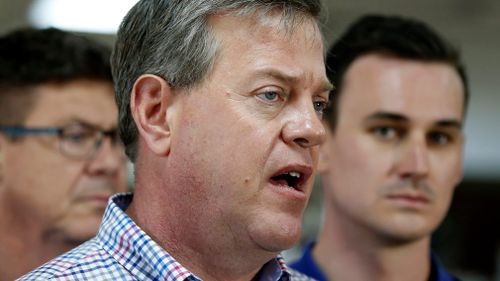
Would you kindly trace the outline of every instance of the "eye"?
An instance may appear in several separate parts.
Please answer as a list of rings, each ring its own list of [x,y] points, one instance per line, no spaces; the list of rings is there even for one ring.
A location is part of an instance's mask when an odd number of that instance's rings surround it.
[[[259,94],[256,96],[259,97],[261,99],[266,102],[275,102],[279,101],[280,97],[279,93],[276,91],[269,90]]]
[[[80,144],[88,142],[90,140],[92,140],[96,132],[93,130],[84,126],[80,125],[72,125],[63,129],[62,135],[61,136],[64,141],[69,142],[75,144]]]
[[[327,107],[328,106],[328,102],[322,101],[314,101],[313,104],[314,110],[320,115],[322,115]]]
[[[396,128],[385,126],[379,126],[381,127],[376,127],[371,130],[373,134],[377,137],[381,139],[387,140],[391,140],[396,138],[400,134]]]
[[[428,136],[428,138],[431,144],[442,146],[449,144],[451,141],[452,143],[452,138],[449,134],[441,132],[431,132]]]
[[[92,138],[92,134],[90,132],[86,131],[74,131],[70,132],[65,132],[63,135],[64,140],[67,141],[74,143],[82,143],[87,141]]]
[[[115,145],[122,146],[123,144],[120,138],[118,130],[116,129],[117,128],[106,131],[102,131],[105,137],[109,137],[113,143]]]

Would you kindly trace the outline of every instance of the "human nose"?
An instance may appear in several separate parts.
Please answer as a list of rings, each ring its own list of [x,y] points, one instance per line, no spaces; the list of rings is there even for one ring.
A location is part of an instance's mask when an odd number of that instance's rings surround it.
[[[429,172],[429,153],[426,141],[424,136],[413,136],[408,139],[401,147],[401,154],[398,160],[397,167],[399,173],[402,178],[406,178],[416,180],[421,179],[427,176]]]
[[[90,173],[97,175],[111,175],[117,173],[120,169],[124,169],[125,165],[125,158],[124,153],[123,146],[113,141],[112,137],[104,137],[101,141],[97,143],[95,153],[91,159],[88,168]]]
[[[318,115],[313,106],[312,102],[309,101],[297,106],[297,108],[291,112],[290,116],[285,125],[282,131],[282,137],[285,142],[291,144],[296,144],[304,148],[312,147],[323,143],[326,137],[326,131]]]

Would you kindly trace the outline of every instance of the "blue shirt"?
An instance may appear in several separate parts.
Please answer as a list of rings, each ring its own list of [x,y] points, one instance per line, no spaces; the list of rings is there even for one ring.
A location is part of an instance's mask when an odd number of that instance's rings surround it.
[[[131,218],[124,212],[131,202],[134,195],[130,194],[118,194],[113,196],[108,203],[98,234],[92,239],[78,247],[52,260],[24,276],[18,280],[139,280],[200,281],[202,280],[180,264],[135,224]],[[295,281],[312,280],[303,275],[288,269],[283,259],[279,256],[266,263],[262,268],[259,281]]]
[[[312,255],[312,250],[315,243],[311,242],[305,247],[304,252],[301,258],[297,261],[291,264],[290,267],[311,277],[320,281],[328,281],[328,280],[315,261]],[[433,253],[431,256],[431,273],[428,281],[459,281],[459,279],[453,276],[445,270],[445,269]]]

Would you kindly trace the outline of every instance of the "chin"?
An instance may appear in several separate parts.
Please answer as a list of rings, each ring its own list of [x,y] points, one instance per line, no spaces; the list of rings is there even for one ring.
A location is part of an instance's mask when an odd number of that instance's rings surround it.
[[[400,213],[396,216],[388,216],[371,225],[381,237],[388,242],[394,244],[406,244],[416,242],[428,238],[437,227],[438,227],[440,220],[429,216],[424,216],[420,214],[414,214]]]
[[[276,254],[282,251],[293,247],[299,239],[301,234],[301,218],[294,218],[284,215],[280,216],[276,215],[271,219],[267,220],[265,219],[259,220],[248,226],[248,231],[253,242],[260,248],[266,251]]]
[[[390,244],[396,245],[407,244],[419,241],[423,239],[429,238],[433,230],[427,227],[426,227],[417,228],[395,229],[385,231],[382,235],[386,241]]]
[[[92,238],[97,234],[99,227],[100,223],[100,219],[97,220],[93,219],[89,219],[82,222],[81,222],[77,225],[75,225],[67,230],[66,233],[69,240],[73,241],[76,243],[81,243],[86,241]]]

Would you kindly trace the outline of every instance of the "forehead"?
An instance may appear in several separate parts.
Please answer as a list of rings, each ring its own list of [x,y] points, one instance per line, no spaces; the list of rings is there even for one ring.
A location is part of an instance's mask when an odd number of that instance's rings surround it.
[[[289,77],[297,77],[304,78],[308,82],[321,79],[322,83],[327,83],[323,59],[323,39],[314,18],[303,18],[294,24],[292,29],[283,27],[281,15],[267,15],[263,18],[255,15],[247,16],[222,15],[211,17],[211,24],[218,46],[217,56],[212,73],[219,71],[221,73],[226,72],[242,74],[260,69],[273,69]]]
[[[80,80],[61,84],[46,84],[36,87],[34,91],[35,100],[32,108],[25,121],[25,126],[53,126],[64,125],[72,121],[79,120],[104,127],[115,126],[117,121],[117,109],[114,101],[113,86],[111,82]]]
[[[283,41],[305,41],[299,43],[309,42],[310,47],[322,46],[323,44],[321,33],[316,20],[311,16],[299,14],[285,19],[279,11],[274,11],[266,13],[261,13],[245,14],[241,15],[228,13],[219,15],[214,15],[209,18],[209,22],[216,37],[223,46],[227,46],[230,42],[234,44],[232,41],[244,41],[249,37],[258,42],[267,42],[271,39],[276,40],[278,34]]]
[[[379,111],[395,113],[407,116],[411,119],[416,119],[424,121],[433,121],[441,119],[451,119],[462,120],[464,107],[464,89],[458,73],[450,66],[444,63],[426,62],[396,58],[375,54],[370,54],[361,57],[352,63],[345,75],[340,104],[340,112],[353,112],[367,115]]]

